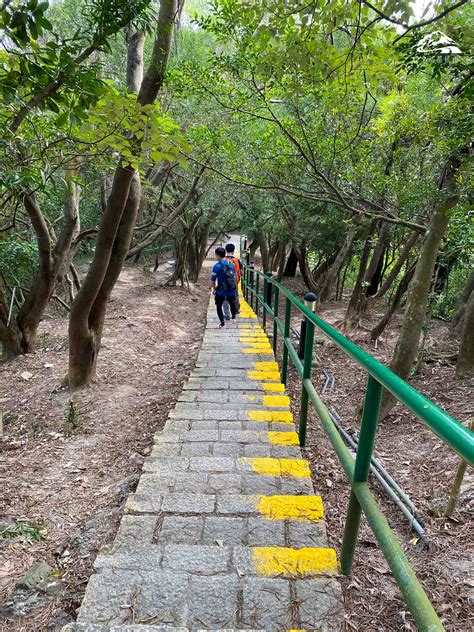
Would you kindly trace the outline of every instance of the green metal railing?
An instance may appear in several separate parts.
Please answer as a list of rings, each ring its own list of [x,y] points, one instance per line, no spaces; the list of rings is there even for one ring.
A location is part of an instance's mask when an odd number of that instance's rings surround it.
[[[351,484],[351,491],[341,550],[341,566],[344,574],[349,574],[351,570],[362,511],[365,516],[375,536],[419,629],[423,631],[445,630],[368,486],[368,478],[383,391],[384,387],[410,410],[448,445],[472,466],[474,462],[474,434],[421,394],[370,355],[346,338],[320,318],[286,288],[269,275],[256,270],[250,265],[244,265],[242,284],[245,298],[257,314],[261,311],[264,328],[269,316],[273,321],[273,350],[277,356],[278,334],[282,335],[283,349],[281,368],[282,381],[287,384],[289,360],[295,366],[302,381],[302,389],[299,422],[300,445],[305,446],[308,407],[311,402]],[[318,394],[311,380],[315,326],[319,329],[368,374],[357,454],[354,459],[334,424],[328,411]],[[299,358],[290,337],[292,307],[296,308],[306,322],[303,359]],[[279,316],[280,297],[285,297],[284,319]]]

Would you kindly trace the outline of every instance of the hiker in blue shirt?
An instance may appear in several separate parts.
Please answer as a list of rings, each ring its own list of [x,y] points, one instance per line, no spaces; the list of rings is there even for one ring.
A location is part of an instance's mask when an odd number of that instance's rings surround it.
[[[211,277],[211,289],[215,297],[215,301],[217,313],[220,323],[219,328],[223,328],[225,325],[223,309],[223,303],[227,300],[230,306],[231,313],[232,317],[231,321],[234,325],[237,308],[236,300],[237,294],[237,285],[236,272],[234,264],[226,259],[226,252],[224,248],[218,247],[215,251],[217,262],[213,267]]]

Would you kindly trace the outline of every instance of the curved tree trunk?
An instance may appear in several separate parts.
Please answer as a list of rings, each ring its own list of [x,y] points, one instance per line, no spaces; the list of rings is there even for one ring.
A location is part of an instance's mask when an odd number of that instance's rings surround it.
[[[106,210],[103,216],[98,235],[95,252],[87,275],[71,309],[69,327],[70,352],[69,357],[69,384],[74,387],[85,385],[95,376],[102,331],[105,318],[107,301],[119,275],[129,248],[140,200],[140,179],[131,166],[123,166],[120,158],[115,174]],[[145,105],[153,103],[163,83],[171,45],[174,23],[177,12],[177,0],[163,0],[160,5],[153,51],[149,67],[144,77],[137,98],[138,104]]]
[[[445,200],[434,205],[412,281],[410,284],[403,322],[392,360],[389,368],[404,380],[408,378],[418,351],[419,341],[424,320],[426,304],[428,298],[437,256],[441,240],[447,229],[452,209],[457,205],[459,198],[457,175],[461,166],[460,160],[454,157],[447,162],[440,178],[438,188],[440,192],[445,194]],[[383,398],[381,409],[381,418],[388,414],[396,401],[391,394],[385,392]]]
[[[386,222],[383,222],[380,230],[378,239],[375,245],[372,257],[365,276],[364,281],[366,287],[365,296],[374,296],[378,289],[380,282],[383,265],[383,260],[385,251],[389,237],[390,228]]]
[[[301,274],[308,291],[312,292],[316,292],[316,286],[313,279],[311,270],[308,261],[308,254],[305,242],[303,241],[299,247],[295,247],[294,249],[299,265]]]
[[[379,220],[372,220],[369,225],[368,231],[361,257],[358,274],[344,318],[343,329],[346,335],[351,330],[354,323],[359,316],[362,310],[361,303],[365,300],[364,281],[366,277],[367,268],[370,252],[372,248],[372,237],[374,234]]]
[[[324,302],[329,299],[339,273],[342,268],[351,255],[359,218],[353,218],[345,238],[345,241],[327,275],[323,286],[318,297],[320,302]]]
[[[371,331],[371,339],[376,340],[383,332],[390,321],[393,315],[400,304],[402,298],[406,292],[414,274],[416,264],[413,265],[405,274],[402,278],[393,297],[392,298],[384,315],[374,327]]]
[[[474,291],[473,289],[466,304],[458,358],[456,375],[460,378],[474,376]]]
[[[257,229],[255,232],[255,238],[258,243],[262,260],[262,267],[264,272],[270,271],[271,267],[270,266],[270,256],[268,248],[268,245],[265,233],[262,229]]]
[[[412,231],[400,254],[398,259],[380,288],[375,297],[381,299],[391,287],[398,275],[420,235],[419,231]]]

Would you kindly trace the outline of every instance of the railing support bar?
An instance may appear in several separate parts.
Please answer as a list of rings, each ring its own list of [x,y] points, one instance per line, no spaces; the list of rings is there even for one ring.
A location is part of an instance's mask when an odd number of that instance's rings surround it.
[[[361,425],[360,436],[354,470],[353,483],[367,482],[372,456],[383,389],[379,382],[369,375],[367,385]],[[344,574],[350,574],[353,560],[360,523],[361,507],[353,490],[351,490],[341,551],[341,567]]]
[[[291,322],[291,302],[289,298],[286,298],[285,305],[285,312],[284,335],[283,355],[282,364],[282,380],[283,384],[287,385],[288,375],[288,348],[286,342],[289,339]]]

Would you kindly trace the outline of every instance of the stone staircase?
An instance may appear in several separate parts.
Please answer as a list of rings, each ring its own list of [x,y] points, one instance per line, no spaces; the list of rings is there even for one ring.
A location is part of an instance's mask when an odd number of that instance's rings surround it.
[[[327,546],[322,499],[313,490],[308,462],[302,458],[287,396],[268,339],[250,307],[242,300],[238,326],[219,329],[211,302],[207,327],[197,364],[163,430],[156,434],[152,453],[146,461],[136,492],[129,497],[115,541],[99,553],[76,623],[63,629],[76,632],[186,630],[341,630],[343,622],[342,599],[335,551]]]

